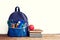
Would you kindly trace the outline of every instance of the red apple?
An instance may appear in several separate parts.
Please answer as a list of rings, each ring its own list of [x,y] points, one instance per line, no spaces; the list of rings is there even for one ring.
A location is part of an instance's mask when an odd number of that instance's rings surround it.
[[[29,25],[29,30],[34,30],[34,25]]]

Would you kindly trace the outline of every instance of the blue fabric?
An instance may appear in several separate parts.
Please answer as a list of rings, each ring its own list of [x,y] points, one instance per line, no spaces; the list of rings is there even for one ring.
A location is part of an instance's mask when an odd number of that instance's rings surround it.
[[[8,34],[9,36],[14,36],[14,37],[16,36],[19,37],[19,36],[29,36],[29,30],[28,30],[28,19],[24,13],[20,12],[20,8],[18,7],[15,8],[15,12],[12,13],[10,16],[8,20],[8,26],[9,26]],[[23,31],[24,29],[20,28],[17,29],[15,28],[15,29],[9,27],[11,27],[11,23],[17,23],[17,22],[22,20],[24,21],[24,23],[27,23],[26,28],[25,28],[25,32],[23,33]],[[17,10],[19,10],[17,11]],[[17,8],[18,8],[18,9]],[[22,22],[23,23],[23,22]],[[21,25],[21,24],[20,25]],[[20,27],[20,26],[19,26]],[[23,34],[23,35],[22,35]]]
[[[13,37],[26,37],[27,36],[27,32],[26,29],[27,31],[26,27],[25,29],[20,28],[22,29],[16,28],[18,29],[14,28],[9,28],[8,35],[8,36]]]

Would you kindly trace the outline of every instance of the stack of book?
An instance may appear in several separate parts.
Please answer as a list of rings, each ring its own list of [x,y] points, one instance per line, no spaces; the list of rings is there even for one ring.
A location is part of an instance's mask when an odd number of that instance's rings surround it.
[[[36,29],[32,31],[30,31],[30,37],[34,37],[37,38],[35,37],[40,38],[42,37],[41,31],[42,33],[42,30]]]

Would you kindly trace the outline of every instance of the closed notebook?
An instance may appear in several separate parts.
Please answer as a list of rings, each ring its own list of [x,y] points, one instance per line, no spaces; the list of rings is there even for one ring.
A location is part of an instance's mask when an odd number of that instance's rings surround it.
[[[35,37],[40,38],[42,37],[41,31],[42,33],[42,30],[41,30],[36,29],[32,31],[30,31],[30,37],[32,37],[37,38]]]

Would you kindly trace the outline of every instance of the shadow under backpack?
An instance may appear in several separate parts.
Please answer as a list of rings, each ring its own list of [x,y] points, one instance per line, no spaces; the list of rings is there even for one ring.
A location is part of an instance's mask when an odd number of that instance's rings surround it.
[[[20,12],[20,8],[18,6],[17,7],[15,7],[15,12],[12,13],[9,18],[7,23],[8,23],[8,34],[7,35],[11,37],[29,37],[29,30],[28,30],[28,19],[27,16],[24,13]],[[18,24],[18,26],[16,27],[16,24]],[[15,27],[14,26],[15,26]],[[14,27],[14,28],[13,28]]]

